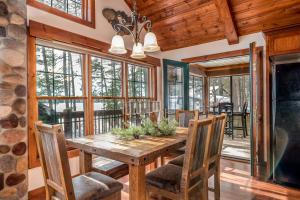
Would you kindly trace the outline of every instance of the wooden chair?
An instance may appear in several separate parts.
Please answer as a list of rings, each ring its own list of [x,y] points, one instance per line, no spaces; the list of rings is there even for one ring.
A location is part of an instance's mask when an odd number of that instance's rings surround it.
[[[196,110],[176,110],[175,117],[176,121],[179,123],[179,127],[188,127],[189,125],[189,121],[195,119],[193,120],[197,120],[199,116],[199,112]]]
[[[187,145],[183,167],[170,164],[165,165],[151,172],[146,175],[146,190],[148,199],[150,199],[150,195],[155,195],[175,200],[189,200],[193,196],[201,196],[201,200],[208,200],[208,166],[209,162],[208,158],[212,127],[212,119],[208,119],[201,121],[196,120],[190,121],[189,128],[189,133],[187,141]]]
[[[209,189],[215,192],[215,199],[218,200],[220,199],[220,161],[223,142],[224,137],[225,127],[227,115],[225,114],[221,114],[221,115],[214,117],[212,131],[209,158],[209,177],[213,176],[214,174],[214,189]],[[184,162],[184,155],[182,155],[170,161],[169,163],[178,166],[183,166]]]
[[[233,122],[233,103],[223,102],[224,103],[219,103],[219,114],[223,113],[227,114],[227,119],[225,129],[225,134],[232,137],[232,139],[234,139]]]
[[[121,183],[107,176],[95,172],[91,172],[83,175],[78,176],[72,179],[68,160],[64,135],[61,125],[54,125],[52,126],[44,124],[41,122],[37,122],[36,125],[36,133],[35,133],[37,145],[44,177],[46,193],[46,199],[49,200],[57,199],[64,200],[89,200],[93,199],[112,200],[121,200],[121,191],[123,187]]]
[[[242,130],[243,132],[243,136],[245,139],[248,135],[247,128],[247,112],[248,104],[246,101],[243,105],[242,112],[233,112],[233,117],[240,117],[241,121],[241,126],[233,126],[233,129],[236,130]]]

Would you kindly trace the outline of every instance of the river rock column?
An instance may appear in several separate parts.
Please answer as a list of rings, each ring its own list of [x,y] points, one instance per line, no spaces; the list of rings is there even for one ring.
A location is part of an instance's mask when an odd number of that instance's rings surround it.
[[[27,172],[28,168],[27,139],[27,54],[26,10],[26,0],[0,0],[0,200],[11,200],[28,199],[28,189]]]

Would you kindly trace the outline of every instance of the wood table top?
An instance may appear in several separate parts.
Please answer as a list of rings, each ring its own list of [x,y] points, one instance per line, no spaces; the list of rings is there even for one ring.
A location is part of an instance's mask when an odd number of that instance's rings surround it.
[[[108,134],[90,135],[84,137],[71,139],[67,139],[67,144],[72,147],[80,149],[88,153],[94,154],[123,162],[127,164],[133,164],[138,165],[147,164],[152,162],[158,157],[172,151],[184,146],[186,141],[188,129],[186,128],[178,127],[176,130],[176,135],[174,136],[163,137],[143,136],[139,139],[131,140],[128,141],[119,139],[118,137],[113,135],[109,133]]]

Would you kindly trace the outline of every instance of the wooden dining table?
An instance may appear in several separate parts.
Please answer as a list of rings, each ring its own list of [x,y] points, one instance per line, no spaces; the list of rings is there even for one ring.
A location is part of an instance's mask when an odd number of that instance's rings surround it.
[[[119,161],[128,164],[129,168],[129,200],[145,200],[146,198],[145,181],[146,165],[150,164],[158,158],[184,146],[186,141],[188,129],[179,127],[176,130],[176,135],[172,136],[157,137],[149,136],[143,136],[139,139],[131,140],[128,141],[122,140],[111,134],[88,135],[84,137],[71,139],[67,139],[67,145],[76,148],[80,150],[80,167],[81,173],[86,173],[92,170],[92,155],[96,155]]]

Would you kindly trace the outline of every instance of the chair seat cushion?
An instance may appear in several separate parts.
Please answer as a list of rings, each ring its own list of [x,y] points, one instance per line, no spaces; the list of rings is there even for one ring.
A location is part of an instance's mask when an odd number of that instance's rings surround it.
[[[169,192],[178,193],[180,192],[180,185],[182,173],[182,167],[170,164],[168,164],[163,166],[156,169],[157,170],[152,171],[146,175],[146,183],[152,186],[169,191]]]
[[[181,155],[177,157],[169,162],[169,164],[171,164],[182,167],[184,162],[184,155]],[[209,170],[215,167],[216,165],[215,161],[213,164],[212,162],[209,166]]]
[[[74,189],[75,197],[76,200],[93,200],[105,198],[113,194],[122,190],[123,186],[123,185],[114,179],[102,174],[94,172],[91,172],[74,178],[73,177],[72,181]]]
[[[177,157],[169,162],[169,164],[172,164],[177,166],[181,166],[182,168],[184,160],[184,155],[181,155]]]
[[[128,174],[128,165],[122,162],[117,161],[102,157],[95,157],[93,160],[93,171],[98,172],[102,174],[104,174],[116,179],[120,178]]]

